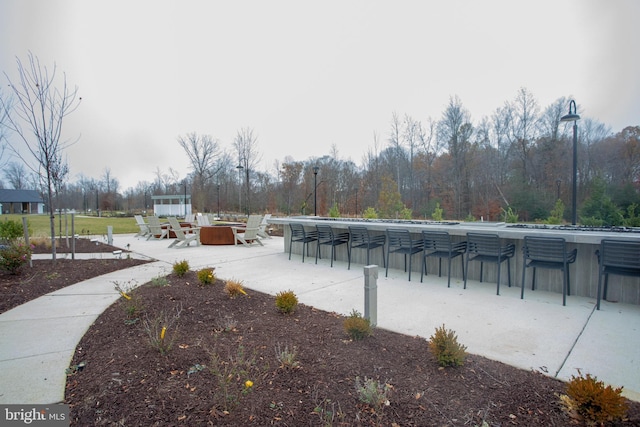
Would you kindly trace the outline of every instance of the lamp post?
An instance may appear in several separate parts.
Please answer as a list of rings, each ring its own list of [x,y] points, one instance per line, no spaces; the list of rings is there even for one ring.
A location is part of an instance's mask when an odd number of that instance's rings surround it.
[[[185,179],[183,183],[184,183],[184,202],[183,200],[184,206],[184,216],[186,219],[187,211],[187,180]]]
[[[244,168],[243,166],[239,164],[236,168],[238,170],[239,180],[239,210],[237,210],[241,213],[242,212],[241,205],[241,200],[242,186],[241,179],[242,171]]]
[[[318,165],[313,167],[314,179],[314,216],[317,216],[317,176],[319,169]]]
[[[218,181],[217,186],[217,202],[218,218],[220,218],[220,184]]]
[[[569,113],[560,119],[561,122],[566,122],[573,121],[573,169],[572,198],[572,225],[576,225],[577,221],[577,122],[580,118],[576,111],[576,104],[574,100],[571,100],[569,106]]]

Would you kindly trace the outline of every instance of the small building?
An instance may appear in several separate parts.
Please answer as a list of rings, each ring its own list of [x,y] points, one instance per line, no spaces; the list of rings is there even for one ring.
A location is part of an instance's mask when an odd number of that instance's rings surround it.
[[[153,203],[154,216],[174,216],[178,217],[179,216],[183,217],[192,213],[191,195],[182,194],[180,195],[163,195],[151,196]]]
[[[33,190],[0,189],[0,212],[6,214],[44,214],[44,202],[41,196],[37,191]]]

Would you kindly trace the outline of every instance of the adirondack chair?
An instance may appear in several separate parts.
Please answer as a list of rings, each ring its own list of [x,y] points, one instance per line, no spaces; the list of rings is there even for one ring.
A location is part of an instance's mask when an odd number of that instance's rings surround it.
[[[149,228],[147,223],[146,223],[141,215],[134,215],[136,222],[139,227],[139,232],[133,237],[143,237],[148,236],[149,232]]]
[[[199,214],[196,217],[197,223],[199,227],[211,225],[209,219],[209,218],[207,215]]]
[[[181,248],[188,247],[190,243],[195,242],[198,247],[200,244],[200,227],[183,227],[182,228],[176,217],[170,217],[168,218],[171,229],[175,234],[177,238],[167,247],[172,248]]]
[[[159,221],[158,217],[154,216],[148,216],[147,219],[148,223],[149,233],[147,240],[153,239],[157,239],[168,238],[168,228],[163,228]]]
[[[259,237],[271,239],[271,235],[269,235],[267,231],[267,227],[269,226],[268,220],[271,216],[271,214],[266,214],[262,219],[259,229],[258,234]]]
[[[234,237],[234,246],[239,242],[246,246],[250,246],[254,243],[258,243],[259,245],[264,246],[259,235],[258,234],[262,220],[262,216],[258,215],[250,215],[247,222],[246,227],[231,227]]]

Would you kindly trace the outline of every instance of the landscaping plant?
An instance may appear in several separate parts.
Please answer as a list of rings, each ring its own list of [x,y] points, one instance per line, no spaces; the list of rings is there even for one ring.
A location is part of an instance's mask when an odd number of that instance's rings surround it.
[[[197,272],[198,281],[203,285],[206,285],[211,284],[215,282],[214,268],[203,268]]]
[[[603,382],[588,374],[584,377],[579,373],[578,377],[573,376],[567,385],[566,391],[566,395],[561,395],[560,398],[563,409],[572,417],[583,422],[587,425],[603,425],[623,419],[626,415],[628,408],[625,398],[621,395],[622,387],[613,389],[611,386],[605,386]]]
[[[181,261],[176,261],[173,265],[173,273],[177,275],[179,277],[183,277],[189,270],[190,269],[189,264],[187,260],[183,260]]]
[[[458,343],[456,334],[450,330],[446,330],[443,323],[442,327],[436,329],[435,333],[429,338],[429,347],[436,358],[439,365],[444,367],[449,366],[459,366],[463,364],[466,356],[466,346],[462,345]]]
[[[289,314],[294,312],[298,304],[298,299],[294,292],[290,290],[286,291],[283,291],[276,294],[275,303],[278,311],[284,314]]]
[[[372,328],[369,319],[364,318],[358,311],[354,309],[350,314],[344,321],[344,328],[346,332],[352,340],[360,340],[366,338],[372,334]]]

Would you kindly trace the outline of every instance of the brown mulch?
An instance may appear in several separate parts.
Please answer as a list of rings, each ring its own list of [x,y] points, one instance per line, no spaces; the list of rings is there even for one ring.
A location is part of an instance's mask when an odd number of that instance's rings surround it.
[[[71,405],[71,426],[267,426],[484,426],[535,426],[562,426],[575,424],[560,408],[558,396],[566,391],[563,383],[540,373],[522,370],[475,355],[469,355],[462,367],[440,369],[429,351],[427,340],[376,329],[373,336],[360,341],[351,341],[343,330],[344,317],[302,305],[291,315],[283,315],[276,310],[273,296],[247,290],[248,295],[232,299],[223,291],[224,283],[218,280],[213,285],[199,286],[195,271],[180,279],[171,273],[165,285],[147,284],[131,292],[132,300],[122,298],[103,313],[85,335],[76,349],[67,383],[65,402]],[[355,385],[358,380],[372,379],[388,386],[387,403],[377,406],[361,401]],[[176,319],[165,332],[165,343],[172,342],[172,347],[164,356],[149,343],[148,324],[157,319]],[[629,418],[618,425],[640,425],[640,403],[630,401]],[[296,351],[295,366],[287,366],[276,358],[286,350]],[[83,268],[71,265],[57,273],[61,276]],[[132,314],[132,305],[139,309]]]
[[[104,259],[76,260],[57,259],[55,263],[50,259],[42,260],[32,260],[33,267],[23,266],[18,275],[12,275],[0,269],[0,313],[7,311],[30,300],[65,287],[100,275],[146,263],[146,260],[128,259],[125,250],[122,259]],[[99,242],[92,242],[88,239],[82,238],[76,238],[75,253],[109,253],[121,249]],[[71,253],[71,244],[67,247],[65,238],[55,247],[58,253]],[[40,244],[35,246],[33,252],[37,254],[51,254],[51,248]]]

